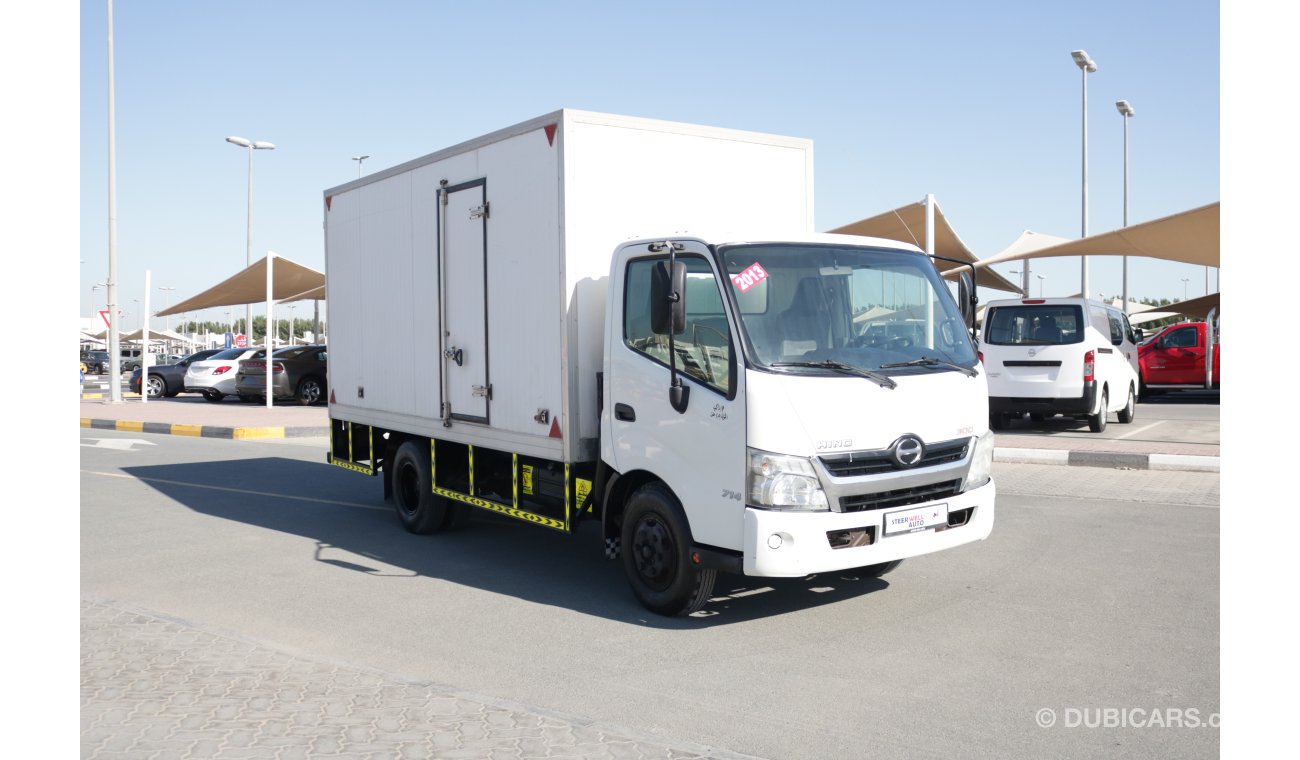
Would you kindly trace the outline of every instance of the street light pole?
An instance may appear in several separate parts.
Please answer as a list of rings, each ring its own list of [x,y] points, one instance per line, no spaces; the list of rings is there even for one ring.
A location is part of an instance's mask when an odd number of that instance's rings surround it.
[[[1040,290],[1039,297],[1043,297],[1044,289],[1043,281],[1048,278],[1045,276],[1040,274],[1036,275],[1039,281],[1040,286]]]
[[[1182,278],[1182,282],[1184,283],[1184,301],[1186,301],[1188,297],[1187,292],[1187,285],[1189,281],[1189,278]]]
[[[164,311],[166,311],[168,307],[169,297],[169,292],[175,290],[175,287],[161,286],[157,289],[164,292]],[[165,319],[165,330],[170,332],[170,314]]]
[[[251,141],[241,137],[231,136],[226,138],[227,142],[248,149],[248,155],[247,226],[246,267],[252,264],[252,252],[251,248],[252,238],[252,159],[254,150],[275,150],[275,145],[269,142],[259,141]],[[248,344],[252,345],[252,306],[250,302],[246,307],[246,323],[245,328],[248,338]]]
[[[353,156],[351,160],[357,161],[358,178],[362,177],[362,162],[370,157],[369,155]]]
[[[1129,193],[1129,153],[1128,130],[1128,119],[1136,114],[1134,108],[1125,100],[1119,100],[1115,104],[1123,119],[1123,226],[1128,227]],[[1128,256],[1123,256],[1122,261],[1122,288],[1123,310],[1127,316],[1128,292]]]
[[[1076,50],[1071,53],[1073,59],[1082,72],[1082,223],[1082,237],[1086,238],[1088,234],[1088,174],[1087,89],[1087,74],[1097,71],[1097,65],[1084,50]],[[1088,272],[1088,260],[1086,255],[1081,257],[1081,295],[1086,298],[1089,291]]]

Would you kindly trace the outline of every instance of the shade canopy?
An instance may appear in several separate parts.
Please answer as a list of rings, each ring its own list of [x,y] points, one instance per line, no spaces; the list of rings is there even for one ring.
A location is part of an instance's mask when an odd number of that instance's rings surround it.
[[[325,274],[275,254],[259,260],[237,274],[199,294],[156,313],[155,316],[165,316],[214,307],[242,305],[265,302],[267,293],[267,258],[275,260],[272,269],[272,298],[277,301],[286,300],[300,300],[317,289],[324,290]]]
[[[1220,267],[1220,203],[1216,203],[1154,220],[1075,240],[1068,240],[1026,232],[1007,249],[996,255],[978,262],[979,267],[1017,260],[1069,256],[1086,256],[1109,255],[1146,257],[1206,266]]]
[[[189,338],[170,330],[149,330],[149,341],[193,343]],[[143,340],[145,330],[141,328],[131,332],[119,334],[119,342],[139,342]],[[93,337],[94,340],[102,341],[108,338],[108,328]]]
[[[1160,306],[1152,306],[1142,311],[1136,312],[1136,316],[1151,312],[1157,312],[1172,314],[1177,314],[1204,319],[1211,309],[1220,310],[1220,293],[1215,293],[1177,303]]]
[[[875,216],[833,229],[827,232],[882,238],[913,244],[926,251],[926,203],[916,202]],[[957,235],[936,203],[934,209],[935,244],[933,250],[935,255],[973,263],[978,259]],[[1019,288],[991,269],[977,270],[976,285],[1002,291],[1019,292]],[[961,265],[939,260],[934,263],[941,273],[955,275]]]

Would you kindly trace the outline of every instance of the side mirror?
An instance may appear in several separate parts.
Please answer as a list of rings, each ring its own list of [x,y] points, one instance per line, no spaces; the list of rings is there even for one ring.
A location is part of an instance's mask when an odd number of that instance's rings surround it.
[[[1134,328],[1134,332],[1136,337],[1135,343],[1141,343],[1145,339],[1144,330],[1141,328]]]
[[[650,311],[652,332],[662,335],[670,333],[677,335],[684,333],[686,322],[686,265],[682,262],[673,262],[670,272],[669,261],[660,261],[655,264],[651,274]]]
[[[958,303],[961,315],[968,329],[974,330],[974,326],[977,302],[974,279],[969,271],[962,271],[958,276]]]

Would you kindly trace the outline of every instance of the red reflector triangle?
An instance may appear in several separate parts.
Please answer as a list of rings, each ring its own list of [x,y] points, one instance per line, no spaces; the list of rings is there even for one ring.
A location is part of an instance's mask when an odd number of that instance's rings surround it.
[[[548,124],[544,128],[548,141],[548,145],[553,146],[557,128],[557,124]],[[558,434],[552,436],[555,437],[559,437]]]
[[[328,212],[331,208],[332,196],[326,196],[325,201]]]
[[[330,389],[329,403],[333,404],[337,403],[333,389]]]
[[[562,436],[558,424],[558,418],[552,418],[552,425],[550,430],[549,437],[554,438],[562,438]]]

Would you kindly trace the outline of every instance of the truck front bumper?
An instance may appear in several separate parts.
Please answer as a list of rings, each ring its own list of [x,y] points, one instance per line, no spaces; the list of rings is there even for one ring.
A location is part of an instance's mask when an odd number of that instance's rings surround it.
[[[993,526],[996,488],[991,480],[984,486],[943,500],[897,508],[851,512],[795,512],[746,508],[743,568],[745,575],[763,577],[798,577],[810,574],[851,569],[935,552],[987,538]],[[911,532],[888,534],[884,533],[886,516],[928,507],[945,507],[950,523]]]

